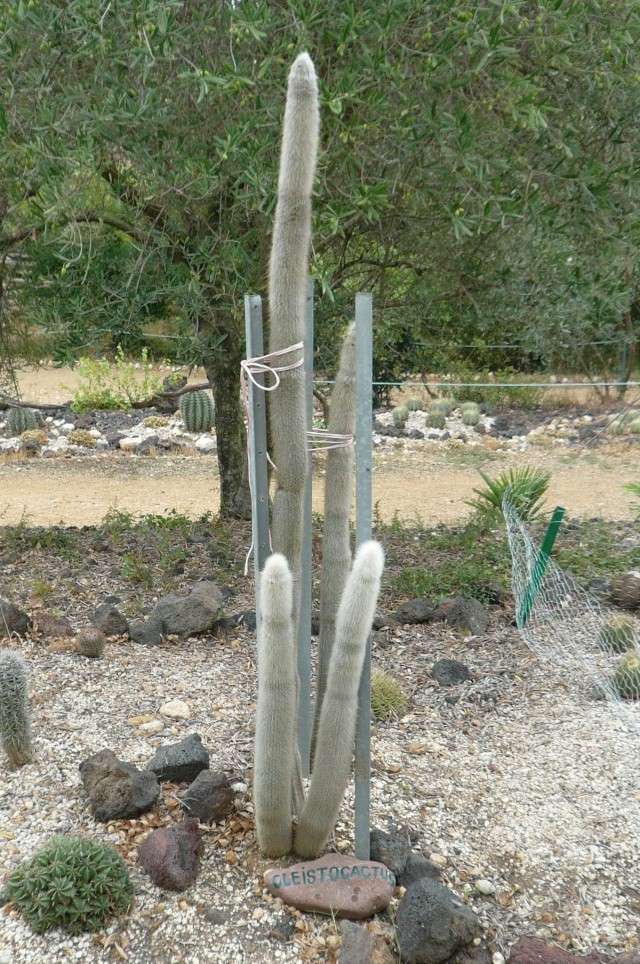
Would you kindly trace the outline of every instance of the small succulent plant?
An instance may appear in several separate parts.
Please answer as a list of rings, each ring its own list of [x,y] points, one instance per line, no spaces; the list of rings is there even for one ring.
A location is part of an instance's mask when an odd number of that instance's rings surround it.
[[[9,412],[7,419],[7,429],[10,436],[21,436],[25,431],[38,429],[43,423],[43,419],[41,413],[34,409],[19,407],[12,407]]]
[[[35,932],[42,933],[57,926],[73,934],[102,929],[111,917],[126,913],[132,901],[133,889],[126,866],[120,856],[112,848],[92,840],[71,836],[58,836],[53,838],[30,860],[22,864],[10,875],[2,895],[14,904]]]
[[[626,653],[620,660],[611,680],[614,691],[623,699],[628,700],[640,700],[640,651],[635,649]]]
[[[634,642],[635,636],[635,625],[632,620],[622,616],[618,616],[608,620],[601,628],[598,641],[601,648],[614,653],[622,653],[630,649]]]
[[[403,405],[397,407],[392,410],[392,417],[395,428],[401,429],[405,427],[409,414],[409,410],[407,406]]]
[[[428,414],[426,421],[427,427],[437,429],[444,429],[446,426],[446,418],[444,414],[440,412],[433,412],[433,411]]]
[[[406,407],[410,412],[415,411],[421,411],[423,408],[423,404],[422,400],[416,397],[414,397],[409,399],[406,403]]]
[[[40,447],[46,445],[48,440],[47,433],[40,429],[29,429],[21,434],[20,438],[23,445],[34,445]]]
[[[399,683],[391,676],[381,671],[374,671],[371,678],[371,709],[375,719],[384,721],[401,717],[406,713],[408,706],[408,700]]]
[[[436,399],[429,404],[429,412],[433,414],[441,414],[448,417],[457,405],[453,399]]]
[[[149,416],[144,419],[143,423],[146,428],[160,428],[165,427],[169,424],[169,420],[165,417],[161,416],[157,416]]]
[[[474,427],[478,425],[480,418],[479,411],[473,410],[465,410],[462,414],[462,418],[463,424],[470,427]]]
[[[102,631],[94,627],[89,627],[80,631],[76,640],[76,649],[79,654],[92,659],[100,658],[103,654],[106,642],[106,637]]]
[[[0,737],[11,766],[16,768],[31,762],[33,755],[31,739],[31,728],[28,698],[28,672],[26,663],[18,653],[11,650],[0,650]]]
[[[186,430],[192,433],[207,432],[212,429],[214,418],[214,403],[210,392],[205,390],[199,390],[183,394],[180,399],[180,413]]]
[[[70,443],[77,446],[87,448],[93,448],[96,444],[96,440],[88,430],[84,429],[73,429],[67,437]]]

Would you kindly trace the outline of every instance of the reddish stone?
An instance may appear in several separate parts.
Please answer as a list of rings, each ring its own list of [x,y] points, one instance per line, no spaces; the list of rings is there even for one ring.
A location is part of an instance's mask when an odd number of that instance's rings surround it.
[[[593,951],[586,955],[574,954],[556,945],[547,944],[541,939],[530,937],[522,937],[513,945],[508,960],[508,964],[640,964],[640,955],[636,953],[625,954],[614,956],[598,951]]]
[[[193,818],[187,818],[178,825],[156,829],[143,841],[138,850],[138,859],[155,884],[161,888],[178,891],[183,891],[195,881],[199,868],[202,839],[197,820]]]
[[[389,904],[395,885],[395,877],[384,864],[373,861],[361,861],[354,857],[330,853],[314,861],[299,863],[283,869],[277,868],[268,870],[264,875],[265,885],[271,894],[280,898],[286,903],[305,911],[329,914],[339,918],[364,919],[384,910]]]

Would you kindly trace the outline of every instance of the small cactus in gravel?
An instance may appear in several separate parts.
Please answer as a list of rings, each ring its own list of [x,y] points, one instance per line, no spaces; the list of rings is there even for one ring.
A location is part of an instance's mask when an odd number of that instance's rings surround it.
[[[635,636],[635,625],[632,620],[622,616],[610,618],[601,628],[598,641],[601,648],[613,653],[622,653],[630,649],[634,642]]]
[[[211,394],[204,389],[183,394],[180,399],[180,413],[186,430],[192,433],[207,432],[212,429],[214,418],[214,406]]]
[[[640,417],[635,417],[629,421],[628,426],[628,430],[630,434],[640,434]]]
[[[392,411],[392,417],[395,428],[401,429],[405,427],[409,414],[409,409],[405,405],[396,407]]]
[[[31,730],[27,688],[28,674],[27,665],[19,654],[11,650],[0,650],[0,737],[11,766],[16,768],[31,762],[33,756],[31,740]]]
[[[428,409],[429,413],[436,414],[442,414],[447,418],[458,404],[453,400],[442,398],[431,401]]]
[[[462,412],[462,420],[464,425],[471,427],[475,427],[479,422],[480,417],[478,411],[471,410],[467,410]]]
[[[26,431],[38,429],[42,423],[42,416],[35,409],[17,407],[9,410],[7,421],[7,431],[11,437],[20,436]]]
[[[391,676],[381,671],[374,671],[371,678],[371,709],[375,719],[385,721],[401,717],[406,713],[408,706],[408,701],[399,683]]]
[[[169,424],[169,420],[165,417],[161,416],[147,416],[143,421],[144,426],[147,428],[160,428],[165,427]]]
[[[100,658],[103,654],[106,642],[106,638],[103,632],[93,627],[89,627],[82,630],[78,635],[76,642],[76,650],[79,654],[89,658]]]
[[[617,435],[622,435],[626,433],[627,426],[626,425],[624,415],[615,415],[610,418],[608,424],[608,430],[610,434]]]
[[[88,430],[82,429],[74,429],[67,436],[69,443],[80,447],[89,448],[93,448],[96,444],[96,440]]]
[[[464,412],[471,411],[479,413],[480,411],[480,406],[475,402],[464,402],[461,406],[461,411]]]
[[[34,447],[39,448],[47,444],[48,440],[47,433],[40,429],[29,429],[20,435],[22,446],[25,448],[29,448]]]
[[[440,412],[430,412],[426,420],[426,424],[428,428],[441,429],[445,429],[446,425],[446,418],[444,414]]]
[[[421,411],[423,408],[423,402],[418,398],[414,397],[409,399],[406,403],[406,407],[410,412],[415,411]]]
[[[620,661],[614,673],[611,678],[611,683],[614,690],[620,698],[633,701],[640,700],[640,651],[635,650],[627,653]]]

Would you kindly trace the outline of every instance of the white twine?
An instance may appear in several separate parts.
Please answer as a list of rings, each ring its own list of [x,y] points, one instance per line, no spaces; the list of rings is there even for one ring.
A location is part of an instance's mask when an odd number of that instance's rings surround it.
[[[354,440],[352,434],[344,434],[332,433],[323,429],[312,429],[307,431],[306,435],[307,439],[307,451],[311,453],[318,451],[347,448],[353,445]]]
[[[304,342],[299,342],[288,347],[262,355],[241,360],[241,392],[247,438],[247,457],[249,465],[249,486],[253,504],[253,495],[251,455],[251,447],[249,439],[251,416],[249,405],[249,383],[263,392],[270,392],[276,390],[281,382],[281,373],[294,370],[304,365]],[[301,357],[290,364],[274,365],[272,362],[294,352],[302,352]],[[254,550],[253,532],[252,541],[245,559],[244,574],[248,574],[249,561]],[[273,377],[272,384],[267,384],[257,379],[261,375],[268,375]],[[275,465],[266,451],[266,457],[270,465],[276,470]],[[269,530],[269,540],[271,549],[271,534]]]

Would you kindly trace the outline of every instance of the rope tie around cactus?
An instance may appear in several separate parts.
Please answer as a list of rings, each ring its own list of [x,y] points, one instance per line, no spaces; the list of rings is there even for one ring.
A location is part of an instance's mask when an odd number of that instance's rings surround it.
[[[323,429],[312,429],[307,431],[307,451],[311,453],[318,451],[324,451],[334,449],[348,448],[353,445],[354,441],[353,435],[347,434],[332,433]]]
[[[249,443],[249,435],[251,415],[249,405],[249,384],[264,392],[273,392],[280,386],[282,373],[298,369],[304,365],[304,343],[301,341],[288,347],[259,356],[242,359],[240,364],[241,374],[241,393],[247,444],[247,460],[251,460],[251,447]],[[288,364],[273,364],[276,361],[296,352],[300,352],[300,358]],[[248,574],[249,563],[254,550],[253,537],[245,560],[244,575]],[[257,379],[261,375],[269,376],[273,379],[270,384]],[[266,455],[267,460],[275,471],[276,467],[267,450]],[[252,497],[252,471],[247,474]],[[271,535],[269,531],[269,540],[271,548]]]

